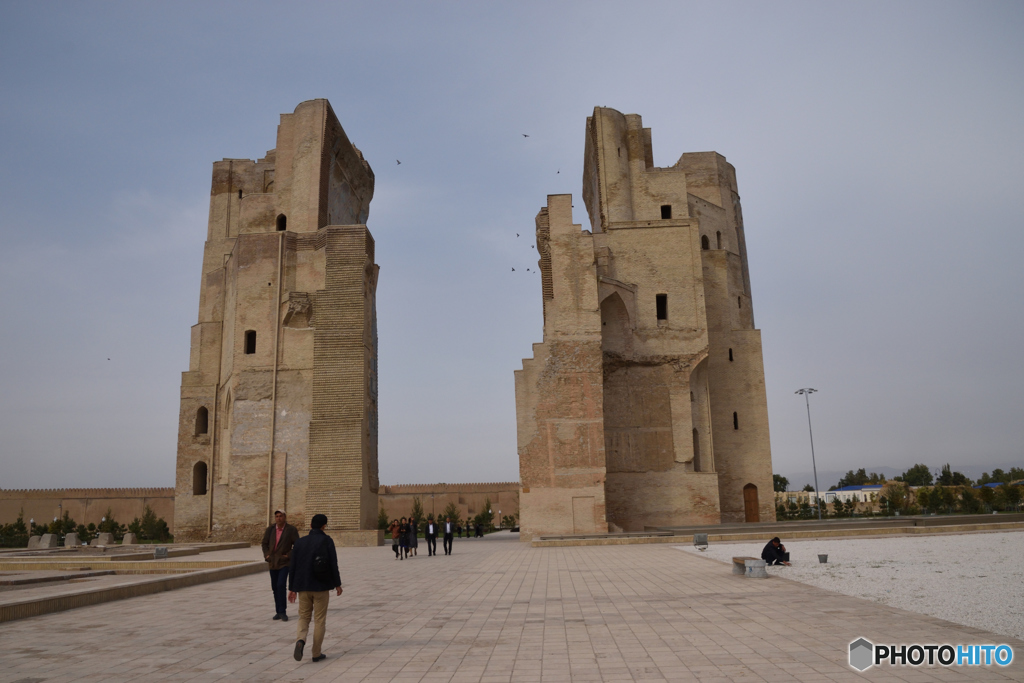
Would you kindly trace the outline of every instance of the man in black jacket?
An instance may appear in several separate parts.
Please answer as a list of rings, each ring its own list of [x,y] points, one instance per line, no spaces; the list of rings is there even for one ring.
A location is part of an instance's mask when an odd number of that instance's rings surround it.
[[[453,536],[456,529],[457,525],[452,522],[450,517],[447,517],[443,525],[443,548],[446,555],[450,555],[452,551]]]
[[[438,525],[433,518],[432,514],[428,516],[428,517],[425,527],[425,538],[428,550],[428,556],[436,556],[436,543],[438,532]]]
[[[323,513],[312,516],[310,533],[296,542],[293,549],[289,566],[289,590],[288,601],[294,603],[299,597],[299,620],[294,655],[297,661],[301,661],[311,615],[314,622],[312,661],[317,662],[326,658],[321,649],[326,627],[326,615],[330,589],[335,589],[338,597],[343,594],[334,541],[323,531],[328,519]]]
[[[288,524],[285,512],[278,509],[275,513],[275,524],[269,526],[266,530],[262,540],[262,549],[269,569],[276,609],[276,613],[273,619],[287,621],[286,606],[287,583],[289,571],[290,553],[299,536],[297,529],[292,525]]]
[[[781,544],[779,537],[774,537],[764,548],[761,555],[762,559],[765,560],[767,565],[783,565],[790,566],[790,554],[786,551],[785,546]]]

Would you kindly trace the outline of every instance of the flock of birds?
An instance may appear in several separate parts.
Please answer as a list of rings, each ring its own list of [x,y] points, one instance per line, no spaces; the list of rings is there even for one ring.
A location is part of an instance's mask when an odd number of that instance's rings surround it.
[[[539,275],[539,270],[535,268],[531,270],[531,268],[526,268],[526,272],[531,272]],[[520,134],[525,138],[529,138],[530,136],[524,133]],[[396,165],[401,165],[402,163],[400,160],[396,159]],[[560,174],[560,167],[556,172],[556,174]],[[512,267],[512,272],[516,272],[516,268]],[[532,250],[536,247],[534,245],[530,245]],[[516,237],[519,238],[520,234],[516,232]]]

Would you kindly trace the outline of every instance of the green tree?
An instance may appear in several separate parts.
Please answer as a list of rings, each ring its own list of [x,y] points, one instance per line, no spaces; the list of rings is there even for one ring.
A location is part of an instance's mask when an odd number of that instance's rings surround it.
[[[811,484],[807,484],[803,487],[802,491],[805,492],[814,492],[814,488]]]
[[[493,530],[493,524],[494,514],[489,497],[486,497],[483,507],[480,514],[482,523],[485,531]]]
[[[960,510],[965,513],[970,514],[975,514],[982,511],[982,504],[980,499],[971,488],[963,488],[960,495]]]
[[[454,502],[449,502],[442,513],[440,520],[444,522],[445,518],[450,518],[453,524],[457,524],[461,522],[461,514],[458,505]]]
[[[1012,486],[1004,483],[999,486],[996,491],[996,504],[1005,511],[1017,510],[1021,502],[1022,495],[1020,486]]]
[[[887,482],[883,487],[882,496],[887,500],[888,506],[888,510],[893,513],[897,512],[904,513],[909,511],[914,502],[908,487],[905,483],[895,480]]]
[[[995,499],[995,490],[992,488],[987,486],[983,486],[978,491],[978,497],[988,511],[992,511],[994,509]]]
[[[966,476],[959,472],[952,472],[949,462],[942,467],[937,483],[947,486],[956,486],[969,485],[971,482]]]
[[[931,486],[934,482],[933,476],[926,464],[916,464],[901,475],[894,479],[904,482],[908,485],[914,487],[923,486]]]
[[[131,524],[128,525],[128,530],[137,535],[140,540],[148,540],[160,542],[166,542],[173,539],[165,520],[158,518],[150,506],[145,505],[142,519],[134,518]]]
[[[784,492],[788,491],[789,482],[788,478],[778,474],[773,474],[773,483],[775,492]]]
[[[379,530],[387,530],[389,527],[390,519],[383,505],[381,505],[380,508],[377,521]]]

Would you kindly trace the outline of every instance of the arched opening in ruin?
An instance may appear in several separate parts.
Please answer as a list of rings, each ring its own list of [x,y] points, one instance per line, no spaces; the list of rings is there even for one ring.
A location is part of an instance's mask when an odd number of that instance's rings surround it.
[[[705,235],[704,234],[701,238],[702,251],[703,250],[709,250],[710,246],[709,238]]]
[[[602,334],[602,352],[622,355],[627,355],[632,342],[632,331],[628,312],[622,299],[616,291],[606,298],[601,304]]]
[[[193,470],[193,495],[200,496],[207,494],[207,474],[208,470],[207,465],[203,460],[195,463]]]
[[[749,483],[743,487],[743,493],[745,516],[745,522],[760,522],[759,514],[758,495],[757,488],[753,483]]]
[[[279,214],[276,219],[276,227],[277,231],[285,231],[287,228],[287,220],[285,214]]]
[[[733,412],[733,420],[734,430],[738,430],[738,416],[737,412]]]
[[[733,349],[729,347],[728,353],[728,357],[730,362],[734,361],[733,353]]]
[[[717,231],[716,233],[717,243],[717,249],[721,249],[722,248],[722,244],[721,231]]]
[[[208,409],[204,406],[197,409],[195,420],[195,428],[194,433],[196,436],[200,435],[204,435],[208,433]]]

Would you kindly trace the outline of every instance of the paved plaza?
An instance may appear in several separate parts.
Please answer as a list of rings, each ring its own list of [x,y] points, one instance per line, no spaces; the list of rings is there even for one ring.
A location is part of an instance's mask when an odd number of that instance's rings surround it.
[[[289,605],[290,622],[276,622],[268,577],[261,574],[0,624],[0,683],[79,681],[572,681],[692,680],[711,681],[897,681],[1024,680],[1024,642],[779,578],[760,580],[734,576],[727,565],[665,545],[533,548],[506,532],[475,540],[456,540],[453,556],[428,557],[421,541],[419,557],[397,562],[389,547],[339,549],[345,595],[331,598],[323,663],[292,660],[296,609]],[[848,644],[860,636],[877,643],[1010,644],[1017,660],[1009,667],[874,667],[861,674],[847,665]]]

